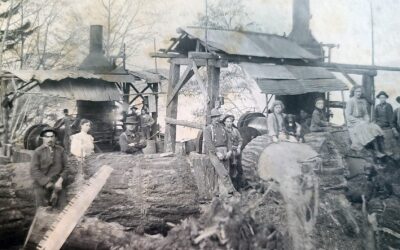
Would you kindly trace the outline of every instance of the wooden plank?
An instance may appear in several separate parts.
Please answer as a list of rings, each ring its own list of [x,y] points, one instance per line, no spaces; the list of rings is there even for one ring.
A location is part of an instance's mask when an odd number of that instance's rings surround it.
[[[169,105],[173,99],[178,93],[179,91],[185,84],[193,75],[194,73],[192,69],[192,65],[188,65],[185,71],[181,77],[180,78],[178,82],[174,87],[172,91],[168,97],[168,100],[167,105]]]
[[[178,120],[173,118],[167,117],[165,117],[165,120],[166,124],[172,124],[182,126],[199,129],[204,129],[205,125],[205,124],[183,120]]]
[[[314,66],[330,68],[334,68],[338,66],[339,66],[345,69],[353,69],[368,70],[372,70],[393,71],[400,71],[400,67],[390,67],[386,66],[368,65],[349,64],[333,63],[323,63],[317,62],[319,63],[312,63],[313,65]]]
[[[170,124],[166,124],[165,131],[165,152],[175,152],[176,134],[176,125]],[[180,65],[178,64],[170,63],[169,81],[167,95],[167,99],[168,101],[170,95],[171,95],[174,88],[177,84],[179,80],[180,74]],[[178,99],[178,95],[174,96],[169,104],[166,109],[166,117],[169,117],[175,119],[177,118]]]
[[[213,59],[199,59],[181,58],[174,58],[170,60],[172,61],[170,62],[181,65],[192,65],[193,60],[194,60],[197,66],[209,66],[209,65],[221,68],[228,67],[228,60],[222,59],[217,59],[219,60]]]

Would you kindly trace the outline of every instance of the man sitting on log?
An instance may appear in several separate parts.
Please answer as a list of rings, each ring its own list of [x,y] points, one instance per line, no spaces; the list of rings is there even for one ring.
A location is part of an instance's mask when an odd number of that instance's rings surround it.
[[[40,134],[43,141],[43,144],[34,151],[31,162],[31,175],[33,179],[33,185],[36,201],[36,207],[43,206],[47,206],[51,205],[52,207],[63,208],[66,203],[66,190],[62,187],[67,174],[67,159],[63,148],[55,144],[55,139],[56,133],[54,129],[50,128],[44,128]]]
[[[139,129],[140,119],[138,116],[128,116],[124,124],[125,128],[125,131],[120,135],[119,139],[120,151],[126,153],[131,154],[142,151],[142,148],[146,147],[146,142],[145,138]]]
[[[218,176],[218,187],[220,195],[231,195],[236,192],[229,175],[229,160],[232,154],[231,147],[231,143],[228,135],[224,127],[220,121],[221,113],[217,109],[213,109],[210,114],[211,118],[211,123],[205,128],[204,133],[204,137],[205,151],[209,156],[211,162],[215,169]]]

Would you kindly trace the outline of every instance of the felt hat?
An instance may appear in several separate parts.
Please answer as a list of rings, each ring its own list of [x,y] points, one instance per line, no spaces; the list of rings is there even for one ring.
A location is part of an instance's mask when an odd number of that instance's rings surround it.
[[[135,106],[130,107],[131,110],[135,110],[139,109]]]
[[[220,111],[218,109],[214,108],[215,109],[212,109],[210,113],[210,117],[218,117],[222,115]]]
[[[400,103],[400,97],[399,95],[396,99],[397,102]]]
[[[377,95],[376,98],[378,98],[382,95],[386,96],[386,98],[389,98],[388,94],[384,91],[380,91]]]
[[[129,116],[125,119],[127,120],[123,123],[126,124],[139,124],[140,122],[138,117],[136,116]]]
[[[224,121],[228,118],[232,118],[232,121],[236,120],[235,119],[234,115],[230,114],[225,114],[227,115],[224,115],[221,119],[222,122],[226,122]]]
[[[56,137],[57,133],[55,129],[51,127],[44,127],[40,133],[40,137],[43,137],[45,133],[49,132],[53,132]]]

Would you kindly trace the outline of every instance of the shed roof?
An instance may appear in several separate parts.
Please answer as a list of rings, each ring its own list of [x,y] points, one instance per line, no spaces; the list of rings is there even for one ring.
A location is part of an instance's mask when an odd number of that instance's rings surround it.
[[[316,59],[320,58],[303,48],[295,42],[285,37],[271,34],[230,30],[208,29],[207,36],[207,42],[210,47],[221,51],[231,55],[252,56],[256,57],[294,59]],[[199,39],[204,45],[205,41],[205,29],[198,27],[185,27],[178,30],[187,35],[192,39]]]
[[[241,63],[242,68],[253,78],[255,79],[262,93],[278,95],[294,95],[315,92],[325,93],[326,92],[346,90],[349,89],[345,83],[338,79],[330,72],[324,68],[318,67],[298,66],[280,65],[245,63]]]
[[[94,101],[120,101],[122,98],[122,94],[114,83],[111,83],[100,80],[94,80],[84,79],[78,82],[71,79],[64,79],[60,81],[47,81],[39,85],[42,92],[51,96],[56,96],[63,97],[71,99],[79,100]]]

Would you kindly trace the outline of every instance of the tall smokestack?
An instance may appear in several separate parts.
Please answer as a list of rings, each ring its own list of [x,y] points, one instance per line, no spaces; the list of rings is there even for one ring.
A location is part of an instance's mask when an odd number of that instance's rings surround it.
[[[89,54],[84,60],[79,67],[80,70],[94,71],[92,72],[96,73],[106,73],[114,69],[109,61],[104,55],[103,50],[103,26],[99,25],[90,25],[90,35]]]
[[[322,48],[318,41],[314,37],[311,31],[310,26],[311,15],[310,8],[310,0],[293,0],[293,19],[292,30],[289,35],[289,39],[293,40],[306,49],[310,52],[318,56],[323,57]]]

